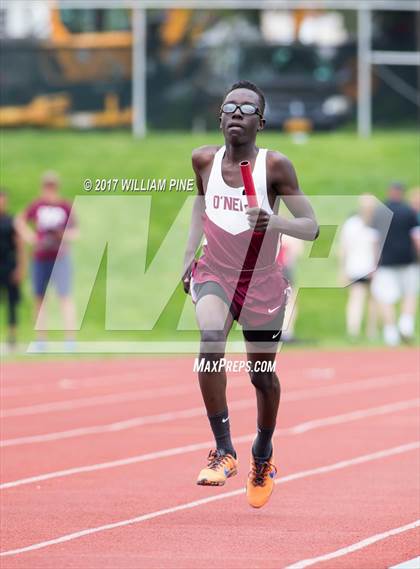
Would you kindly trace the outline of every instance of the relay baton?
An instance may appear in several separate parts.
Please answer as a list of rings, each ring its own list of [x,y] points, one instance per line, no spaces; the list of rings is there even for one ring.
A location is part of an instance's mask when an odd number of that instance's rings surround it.
[[[252,174],[251,166],[249,161],[244,161],[240,163],[241,172],[244,185],[245,192],[247,199],[248,207],[258,207],[258,203],[253,179]],[[262,232],[253,230],[255,234],[260,234],[264,232]]]
[[[251,166],[249,161],[242,161],[240,164],[241,172],[244,185],[245,193],[247,197],[248,207],[257,207],[258,205],[254,183],[253,179],[252,174]]]

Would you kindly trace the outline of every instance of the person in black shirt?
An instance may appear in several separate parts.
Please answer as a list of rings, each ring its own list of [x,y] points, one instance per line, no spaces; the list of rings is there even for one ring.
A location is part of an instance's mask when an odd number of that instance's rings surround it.
[[[8,308],[8,335],[7,340],[10,348],[14,347],[16,343],[17,321],[17,306],[20,300],[20,284],[23,277],[24,269],[24,248],[23,241],[15,230],[13,217],[7,213],[7,195],[4,190],[0,190],[0,300],[6,295]]]
[[[373,220],[373,225],[380,233],[384,244],[380,258],[379,265],[372,282],[372,292],[381,309],[384,325],[384,340],[389,345],[397,345],[401,339],[410,340],[414,335],[414,330],[417,295],[419,287],[419,271],[413,231],[417,224],[416,213],[404,200],[405,187],[399,183],[392,183],[388,191],[388,199],[385,204],[393,214],[389,228],[382,209],[378,209]],[[400,316],[397,324],[396,303],[402,299]]]
[[[412,230],[412,234],[414,241],[417,253],[417,258],[420,259],[420,187],[413,187],[409,192],[409,197],[408,195],[409,202],[411,206],[414,210],[416,215],[417,222],[417,226]]]

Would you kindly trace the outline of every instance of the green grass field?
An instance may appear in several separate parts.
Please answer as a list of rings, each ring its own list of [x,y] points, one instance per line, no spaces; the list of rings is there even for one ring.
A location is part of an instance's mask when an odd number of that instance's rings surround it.
[[[221,144],[221,138],[218,132],[201,135],[183,133],[149,134],[145,140],[134,140],[128,132],[95,132],[81,133],[24,130],[3,132],[1,151],[1,185],[9,191],[11,212],[18,212],[37,196],[40,176],[46,170],[53,169],[59,172],[62,179],[62,193],[69,198],[86,195],[82,185],[85,178],[192,178],[190,159],[192,148],[206,144]],[[281,151],[293,161],[299,177],[301,187],[308,196],[339,195],[354,195],[369,192],[383,199],[389,181],[398,179],[410,186],[419,185],[418,170],[419,141],[415,132],[405,131],[376,132],[370,140],[359,140],[353,133],[313,134],[305,145],[294,145],[288,136],[271,133],[262,134],[258,145]],[[152,332],[105,330],[106,258],[104,255],[79,336],[81,340],[158,339],[173,339],[173,332],[183,308],[185,296],[179,284]],[[345,346],[344,313],[346,291],[338,288],[310,288],[300,291],[297,335],[330,346]],[[182,193],[153,192],[149,238],[147,245],[147,264],[151,262],[188,194]],[[21,307],[21,324],[20,339],[27,340],[33,337],[29,282],[27,278],[23,289],[24,297]],[[312,250],[311,257],[321,259],[328,256],[335,228],[326,222],[321,237]],[[132,239],[132,235],[125,235],[121,227],[115,227],[122,247]],[[196,338],[196,333],[182,332],[182,338]],[[96,195],[96,200],[105,200],[108,196]],[[141,199],[142,195],[138,194],[126,199]],[[60,338],[61,334],[55,331],[51,337]],[[4,330],[4,312],[2,311],[2,330]],[[184,250],[184,243],[179,242],[179,249]],[[98,220],[92,217],[93,229]],[[160,278],[165,279],[169,276],[162,274]]]

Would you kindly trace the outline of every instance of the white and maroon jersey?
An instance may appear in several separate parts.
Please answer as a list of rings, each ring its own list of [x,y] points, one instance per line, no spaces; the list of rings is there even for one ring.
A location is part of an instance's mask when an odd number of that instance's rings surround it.
[[[261,233],[253,233],[249,226],[245,212],[247,203],[244,186],[235,188],[226,184],[222,175],[222,161],[227,147],[222,146],[215,154],[205,194],[205,211],[203,219],[203,225],[205,238],[203,251],[206,258],[212,266],[221,268],[238,270],[259,269],[273,265],[277,257],[279,245],[279,233],[272,231]],[[267,149],[259,149],[253,171],[253,176],[258,206],[269,213],[273,213],[267,196],[266,165]]]
[[[63,255],[68,249],[67,245],[63,244],[60,249],[62,234],[66,227],[75,227],[75,220],[72,214],[72,203],[63,199],[52,203],[46,200],[41,197],[30,204],[24,212],[25,219],[34,222],[36,233],[36,243],[34,249],[34,257],[40,260],[54,260],[59,255]]]

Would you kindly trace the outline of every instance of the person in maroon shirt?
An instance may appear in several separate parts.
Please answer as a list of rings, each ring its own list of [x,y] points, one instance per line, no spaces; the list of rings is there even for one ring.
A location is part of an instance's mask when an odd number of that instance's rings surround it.
[[[59,298],[66,332],[66,338],[70,346],[73,340],[73,332],[75,328],[74,305],[71,294],[72,268],[69,249],[69,242],[76,238],[78,234],[74,219],[71,213],[71,203],[61,197],[59,193],[60,181],[58,175],[53,172],[47,172],[42,177],[40,197],[31,203],[16,219],[16,228],[26,242],[32,246],[32,283],[36,308],[38,349],[43,350],[45,338],[46,308],[43,302],[49,281],[53,282]]]

